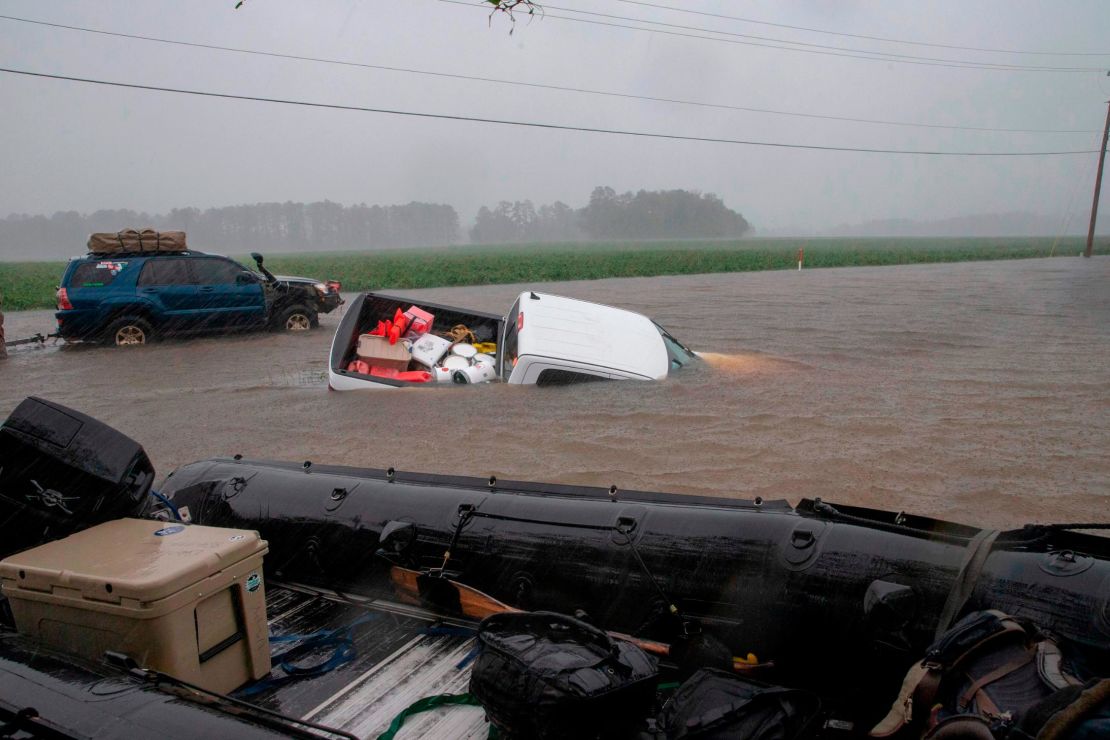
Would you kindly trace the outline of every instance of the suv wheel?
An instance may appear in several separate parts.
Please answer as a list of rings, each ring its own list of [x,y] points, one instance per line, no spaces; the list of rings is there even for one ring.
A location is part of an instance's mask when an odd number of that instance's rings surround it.
[[[135,317],[123,317],[111,323],[105,331],[103,336],[105,343],[121,347],[128,346],[135,346],[147,344],[153,340],[153,331],[149,323],[143,319]]]
[[[279,312],[273,326],[280,331],[294,332],[307,331],[319,325],[317,313],[312,309],[302,305],[290,306]]]

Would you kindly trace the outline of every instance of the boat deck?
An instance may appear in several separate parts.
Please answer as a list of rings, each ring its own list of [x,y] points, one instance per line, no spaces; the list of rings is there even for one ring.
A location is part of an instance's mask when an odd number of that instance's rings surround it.
[[[270,675],[279,680],[244,699],[267,709],[365,738],[377,738],[401,711],[419,699],[440,694],[462,694],[467,692],[470,660],[474,646],[473,623],[457,621],[446,623],[420,608],[382,600],[368,600],[273,582],[268,585],[267,601],[270,636],[307,636],[319,631],[339,629],[358,621],[351,633],[355,649],[353,659],[322,675],[281,682],[284,672],[276,664]],[[480,706],[449,706],[417,714],[407,719],[397,738],[486,738],[490,729]],[[298,656],[295,663],[303,668],[327,660],[334,648],[324,648],[314,654]],[[300,639],[273,645],[275,658],[300,643]]]

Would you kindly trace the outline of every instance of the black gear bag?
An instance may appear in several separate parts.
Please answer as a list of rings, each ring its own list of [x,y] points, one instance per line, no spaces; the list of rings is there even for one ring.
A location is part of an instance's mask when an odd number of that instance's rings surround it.
[[[820,703],[816,696],[805,691],[772,686],[716,669],[701,669],[679,687],[663,709],[658,723],[669,740],[793,740],[810,736],[820,709]]]
[[[615,639],[598,628],[568,616],[548,612],[499,613],[484,620],[478,630],[480,652],[471,671],[470,692],[481,702],[491,722],[511,737],[534,738],[620,738],[634,735],[641,728],[655,698],[657,666],[655,660],[631,643]]]

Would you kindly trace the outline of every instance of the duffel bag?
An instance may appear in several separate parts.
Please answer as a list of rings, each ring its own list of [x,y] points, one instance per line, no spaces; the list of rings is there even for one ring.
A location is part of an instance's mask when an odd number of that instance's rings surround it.
[[[182,231],[158,231],[151,229],[140,230],[128,229],[115,233],[94,233],[90,235],[87,245],[89,253],[97,254],[177,252],[186,250],[186,234]]]
[[[644,724],[655,697],[657,662],[634,644],[616,639],[590,624],[568,616],[549,612],[498,613],[484,620],[477,631],[480,651],[471,671],[470,692],[480,701],[492,723],[511,737],[534,738],[619,738],[634,735]]]
[[[716,669],[706,668],[698,671],[680,686],[664,707],[658,722],[668,740],[799,740],[812,734],[821,707],[817,696],[805,691],[773,686]]]

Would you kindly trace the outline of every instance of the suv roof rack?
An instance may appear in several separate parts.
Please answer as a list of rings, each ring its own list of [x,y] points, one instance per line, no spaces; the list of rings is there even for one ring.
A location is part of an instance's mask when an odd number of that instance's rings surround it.
[[[187,249],[185,250],[162,251],[104,252],[88,252],[85,257],[109,258],[120,257],[148,257],[164,255],[177,256],[203,255],[205,253],[195,250]]]

